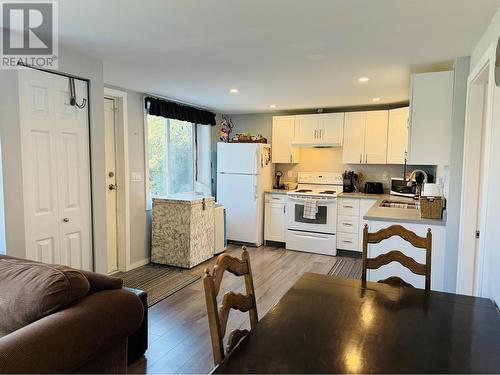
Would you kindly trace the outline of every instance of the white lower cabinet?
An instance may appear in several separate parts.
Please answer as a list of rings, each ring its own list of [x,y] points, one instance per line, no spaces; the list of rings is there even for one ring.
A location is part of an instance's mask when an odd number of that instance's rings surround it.
[[[264,237],[265,241],[285,242],[286,220],[286,205],[287,195],[282,194],[265,193],[265,200]]]
[[[365,224],[368,224],[368,221],[364,220],[363,218],[369,210],[377,200],[378,199],[370,199],[366,198],[364,199],[360,199],[360,203],[359,224],[359,248],[362,253],[363,239],[363,231]]]
[[[337,249],[362,252],[363,234],[363,229],[366,222],[363,217],[377,199],[369,198],[345,198],[341,196],[338,201],[337,236]]]

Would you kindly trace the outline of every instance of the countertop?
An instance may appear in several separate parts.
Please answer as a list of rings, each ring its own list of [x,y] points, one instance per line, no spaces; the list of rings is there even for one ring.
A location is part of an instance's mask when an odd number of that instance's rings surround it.
[[[266,192],[264,193],[276,194],[280,194],[285,195],[289,192],[296,190],[294,189],[287,190],[285,189],[269,189],[264,191]]]
[[[212,196],[206,196],[202,194],[196,193],[177,193],[179,194],[174,194],[162,197],[157,197],[153,198],[153,202],[177,203],[194,204],[201,203],[204,198],[206,202],[213,201],[216,199]]]
[[[389,199],[394,196],[392,196],[389,194],[368,194],[361,192],[349,192],[351,193],[345,192],[343,192],[339,194],[339,198],[349,198],[370,199]]]
[[[400,208],[380,207],[380,203],[384,200],[390,200],[400,202],[414,203],[412,198],[399,197],[395,196],[389,196],[389,198],[385,197],[376,201],[363,218],[365,220],[394,222],[399,223],[409,223],[431,225],[446,225],[446,211],[444,211],[442,219],[428,219],[420,217],[420,211],[416,209]]]

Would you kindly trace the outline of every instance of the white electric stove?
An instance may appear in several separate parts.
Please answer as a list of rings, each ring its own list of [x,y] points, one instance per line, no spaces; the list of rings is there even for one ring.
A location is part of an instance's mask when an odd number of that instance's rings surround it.
[[[338,193],[342,192],[343,184],[342,173],[323,172],[299,172],[297,190],[293,191],[287,193],[288,197],[286,213],[287,219],[286,245],[287,249],[330,255],[336,255],[336,244],[337,198]],[[312,199],[317,201],[318,207],[318,211],[315,219],[303,218],[305,199]]]

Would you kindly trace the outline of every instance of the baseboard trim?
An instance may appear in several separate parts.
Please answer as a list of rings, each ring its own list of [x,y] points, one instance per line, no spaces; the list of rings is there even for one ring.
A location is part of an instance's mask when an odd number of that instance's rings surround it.
[[[135,262],[128,265],[126,270],[129,271],[147,264],[150,263],[150,257],[143,259]]]

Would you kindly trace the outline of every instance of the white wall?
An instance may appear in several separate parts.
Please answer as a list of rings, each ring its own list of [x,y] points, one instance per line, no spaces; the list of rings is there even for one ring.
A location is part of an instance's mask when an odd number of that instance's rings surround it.
[[[4,204],[3,181],[3,167],[0,158],[0,254],[6,254],[6,248],[5,227]],[[1,138],[0,140],[0,156],[1,154]]]
[[[144,109],[143,94],[137,92],[126,90],[127,94],[128,104],[129,158],[130,176],[134,173],[138,173],[141,177],[141,181],[130,181],[129,185],[130,197],[130,234],[131,264],[141,261],[150,257],[151,217],[151,211],[146,211],[145,168],[144,120]]]
[[[500,196],[498,192],[500,191],[500,175],[497,168],[500,164],[500,88],[495,86],[492,96],[486,99],[493,102],[492,127],[490,143],[489,168],[489,177],[487,191],[488,203],[486,209],[486,228],[485,232],[481,234],[484,242],[484,256],[483,287],[482,294],[495,300],[498,306],[500,303],[500,248],[498,244],[498,230],[500,227]],[[471,63],[470,70],[473,71],[478,64],[481,58],[490,46],[496,45],[500,35],[500,8],[494,16],[490,24],[484,33],[471,56]]]
[[[465,115],[467,91],[467,79],[469,72],[470,57],[461,57],[456,59],[454,67],[454,85],[452,119],[451,163],[447,170],[448,178],[447,211],[446,246],[446,251],[444,261],[445,266],[444,281],[444,290],[456,291],[456,282],[458,258],[459,236],[462,176],[465,123]]]

